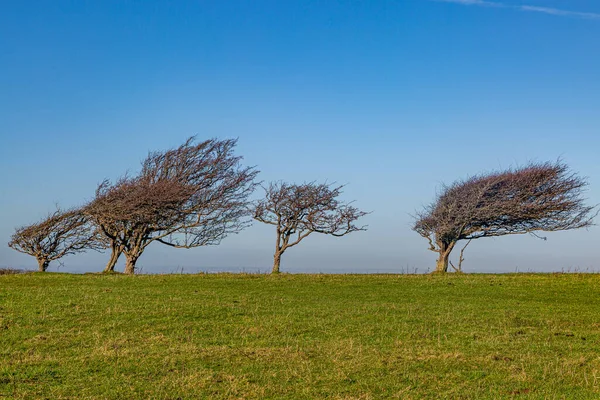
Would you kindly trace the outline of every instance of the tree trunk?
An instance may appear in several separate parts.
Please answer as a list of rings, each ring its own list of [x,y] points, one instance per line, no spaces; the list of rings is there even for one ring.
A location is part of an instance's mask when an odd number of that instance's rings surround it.
[[[38,271],[41,272],[45,272],[47,269],[49,265],[49,261],[45,259],[41,258],[43,259],[37,259],[38,263]]]
[[[117,245],[113,244],[111,247],[111,255],[109,260],[104,270],[104,273],[109,273],[114,272],[115,267],[122,252],[122,250]]]
[[[280,269],[281,255],[283,253],[277,252],[276,252],[274,256],[274,262],[272,270],[272,274],[276,274],[280,273]]]
[[[454,247],[455,243],[445,244],[447,243],[443,243],[439,245],[440,250],[439,251],[439,255],[438,259],[436,263],[436,268],[435,273],[444,273],[448,272],[449,264],[449,258],[452,251]]]
[[[435,272],[438,273],[445,273],[448,271],[449,263],[449,257],[450,253],[448,252],[440,252],[439,255],[436,265],[436,269]]]
[[[127,274],[133,274],[135,273],[135,269],[136,263],[139,257],[139,255],[134,255],[136,256],[130,255],[126,255],[126,263],[124,273]]]

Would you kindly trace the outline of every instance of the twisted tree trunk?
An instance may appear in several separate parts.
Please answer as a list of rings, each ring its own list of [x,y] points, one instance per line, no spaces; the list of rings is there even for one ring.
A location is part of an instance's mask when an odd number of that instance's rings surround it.
[[[37,259],[38,263],[38,271],[41,272],[45,272],[47,269],[49,265],[49,260],[48,260],[44,258],[39,258]]]
[[[448,272],[449,264],[449,258],[452,251],[455,245],[455,241],[450,243],[439,243],[439,254],[438,259],[436,263],[436,269],[433,273],[444,273]]]
[[[449,254],[447,253],[440,253],[438,259],[436,263],[436,268],[435,272],[438,273],[444,273],[448,271],[449,263]]]
[[[145,249],[145,244],[141,237],[137,236],[139,237],[127,246],[123,246],[122,250],[126,257],[126,263],[124,273],[127,274],[134,274],[136,269],[136,264]]]
[[[136,264],[138,257],[127,256],[129,257],[126,258],[126,263],[124,272],[125,274],[129,274],[131,275],[135,273]]]
[[[111,245],[111,255],[109,260],[104,270],[104,273],[109,273],[114,272],[115,267],[122,252],[122,248],[113,242]]]
[[[280,273],[280,265],[282,252],[277,251],[274,255],[274,262],[272,270],[272,274],[276,274]]]

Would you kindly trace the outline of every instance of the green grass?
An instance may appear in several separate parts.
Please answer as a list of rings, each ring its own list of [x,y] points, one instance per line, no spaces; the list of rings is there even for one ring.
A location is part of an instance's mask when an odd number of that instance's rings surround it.
[[[196,398],[359,399],[496,399],[500,398],[539,399],[600,399],[600,276],[583,274],[422,276],[364,275],[189,275],[121,276],[50,274],[0,275],[0,398],[29,398],[186,399]]]

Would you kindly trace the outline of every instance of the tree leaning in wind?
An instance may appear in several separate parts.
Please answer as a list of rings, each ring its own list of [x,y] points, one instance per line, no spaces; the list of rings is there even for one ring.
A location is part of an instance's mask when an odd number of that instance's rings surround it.
[[[86,211],[110,243],[111,257],[105,271],[112,271],[121,253],[126,257],[125,273],[134,274],[138,258],[151,243],[158,242],[175,248],[188,248],[217,244],[229,234],[238,232],[248,225],[250,217],[247,198],[255,188],[254,178],[258,172],[252,167],[240,166],[241,157],[232,154],[237,140],[222,140],[212,139],[195,144],[195,138],[190,138],[180,147],[166,151],[150,153],[143,163],[140,175],[133,177],[124,177],[113,184],[105,181],[98,187],[95,199],[87,206]]]
[[[18,251],[35,257],[38,263],[38,269],[41,273],[46,271],[50,263],[65,256],[80,253],[90,249],[99,250],[105,247],[98,233],[87,217],[80,209],[64,210],[58,209],[38,223],[18,228],[12,236],[8,246]]]
[[[586,205],[582,195],[587,184],[586,180],[569,171],[568,166],[561,162],[554,163],[531,163],[521,168],[479,175],[443,187],[437,199],[416,216],[414,230],[429,241],[429,249],[439,254],[435,272],[448,272],[449,256],[459,240],[466,240],[468,245],[471,240],[480,238],[529,233],[534,234],[538,231],[560,231],[588,227],[592,225],[594,207]],[[464,248],[461,252],[459,266],[456,270],[460,272]]]
[[[276,227],[276,243],[272,273],[279,273],[282,254],[289,248],[296,245],[308,236],[314,232],[340,237],[352,232],[366,230],[365,226],[355,226],[355,221],[367,213],[337,199],[341,192],[343,186],[333,187],[327,184],[306,183],[300,185],[276,182],[265,188],[266,196],[256,205],[254,218],[259,221]]]

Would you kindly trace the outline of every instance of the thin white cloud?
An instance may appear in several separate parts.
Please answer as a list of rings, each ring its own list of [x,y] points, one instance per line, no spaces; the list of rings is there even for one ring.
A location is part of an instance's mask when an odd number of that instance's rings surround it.
[[[552,8],[532,6],[523,5],[525,6],[519,6],[518,8],[524,11],[538,12],[553,15],[559,16],[572,17],[586,19],[600,19],[600,14],[597,13],[581,12],[570,11]]]
[[[557,16],[575,18],[583,19],[600,20],[600,13],[584,12],[572,11],[554,8],[525,5],[510,5],[502,2],[483,0],[435,0],[433,1],[451,3],[472,6],[497,7],[498,8],[510,8],[522,11],[542,13]]]
[[[491,1],[483,0],[434,0],[440,2],[455,3],[465,5],[490,6],[493,7],[505,7],[505,5],[501,3]]]

